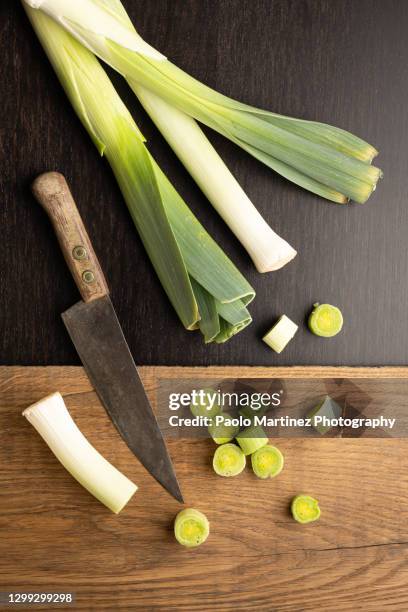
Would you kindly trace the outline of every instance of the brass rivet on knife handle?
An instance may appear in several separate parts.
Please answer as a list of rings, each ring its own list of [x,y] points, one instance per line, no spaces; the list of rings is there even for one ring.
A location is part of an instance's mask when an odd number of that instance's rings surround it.
[[[109,290],[104,276],[81,218],[76,205],[64,176],[56,172],[49,172],[39,176],[32,184],[32,192],[47,213],[53,225],[63,253],[84,302],[89,302],[109,294]]]

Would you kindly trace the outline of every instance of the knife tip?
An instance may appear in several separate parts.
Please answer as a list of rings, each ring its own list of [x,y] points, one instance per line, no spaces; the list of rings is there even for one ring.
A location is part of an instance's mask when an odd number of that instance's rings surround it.
[[[178,483],[176,483],[172,491],[168,489],[169,493],[180,503],[184,504],[184,501],[183,496],[179,487]]]

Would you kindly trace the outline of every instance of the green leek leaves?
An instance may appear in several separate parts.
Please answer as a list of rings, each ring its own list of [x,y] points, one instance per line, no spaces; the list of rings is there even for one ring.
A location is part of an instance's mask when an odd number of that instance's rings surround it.
[[[183,325],[189,330],[201,328],[206,341],[224,342],[251,322],[251,317],[246,307],[255,295],[254,290],[205,230],[192,213],[156,163],[145,146],[143,137],[96,57],[46,14],[26,6],[26,10],[34,28],[74,108],[101,154],[106,156],[114,172],[142,241],[160,280]]]
[[[72,0],[44,0],[41,8],[65,26],[99,56],[123,75],[137,89],[138,84],[160,97],[168,103],[227,137],[274,170],[295,183],[325,198],[340,203],[346,202],[350,199],[363,204],[374,190],[383,172],[370,164],[377,153],[376,149],[361,139],[341,129],[324,124],[282,116],[241,103],[219,93],[190,76],[161,56],[153,54],[150,47],[144,51],[140,45],[137,51],[130,45],[118,40],[114,34],[119,26],[124,27],[129,36],[137,34],[119,0],[98,0],[84,3],[86,18],[79,12],[74,16],[68,7]],[[108,16],[113,36],[104,36]],[[101,12],[106,14],[99,30],[97,21]]]

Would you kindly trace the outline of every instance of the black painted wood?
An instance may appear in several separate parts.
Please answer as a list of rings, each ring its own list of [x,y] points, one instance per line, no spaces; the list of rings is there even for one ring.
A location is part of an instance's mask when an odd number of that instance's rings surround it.
[[[0,364],[73,364],[79,361],[58,315],[79,298],[47,218],[29,192],[30,181],[41,171],[58,170],[66,174],[111,287],[114,302],[136,361],[145,364],[334,364],[367,365],[407,363],[408,338],[408,196],[407,191],[408,3],[404,0],[148,0],[128,0],[124,3],[141,34],[185,70],[230,96],[279,112],[335,124],[357,133],[381,149],[378,163],[386,175],[367,205],[336,206],[292,186],[216,134],[209,135],[236,176],[273,227],[297,248],[300,256],[280,272],[261,276],[254,270],[246,254],[203,197],[120,78],[110,73],[149,142],[150,149],[192,208],[256,288],[258,295],[253,307],[254,324],[224,346],[204,346],[200,334],[184,331],[168,302],[144,252],[107,163],[101,160],[70,106],[17,1],[3,1],[0,6],[1,83],[0,148]],[[344,333],[329,341],[314,338],[304,326],[284,353],[277,357],[259,338],[281,312],[301,323],[316,300],[339,304],[345,315]]]

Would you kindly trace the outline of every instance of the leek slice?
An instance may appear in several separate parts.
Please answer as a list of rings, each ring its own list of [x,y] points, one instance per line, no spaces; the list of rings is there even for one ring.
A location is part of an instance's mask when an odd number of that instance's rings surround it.
[[[263,338],[263,341],[271,347],[276,353],[281,353],[296,333],[299,327],[285,315],[282,315],[275,324]]]
[[[241,448],[245,455],[250,455],[258,450],[268,444],[268,438],[262,427],[258,426],[251,426],[241,431],[236,437],[236,440]]]
[[[332,337],[338,334],[341,330],[343,326],[343,316],[339,308],[336,307],[329,304],[320,304],[316,303],[313,310],[308,319],[308,325],[311,332],[318,336],[325,337]]]
[[[179,110],[217,131],[254,155],[276,171],[306,188],[335,202],[351,200],[364,203],[375,189],[382,172],[370,164],[377,153],[375,148],[361,139],[344,130],[329,125],[282,116],[238,102],[219,93],[190,76],[162,57],[154,59],[150,50],[135,50],[117,40],[116,36],[107,37],[102,43],[101,36],[95,37],[95,26],[88,27],[90,16],[97,22],[100,9],[104,10],[120,24],[125,24],[130,29],[132,24],[119,0],[94,0],[95,11],[89,3],[86,17],[82,18],[79,11],[74,22],[69,20],[71,0],[47,0],[47,12],[110,65],[127,78],[129,82],[140,85]],[[116,33],[116,25],[112,23],[112,32]]]
[[[216,449],[213,459],[213,470],[219,475],[225,477],[232,477],[238,475],[244,470],[246,463],[246,457],[242,450],[236,444],[226,443],[228,444],[223,444]]]
[[[175,519],[174,526],[174,534],[176,539],[179,543],[187,548],[193,548],[198,546],[205,542],[208,537],[210,530],[210,525],[206,516],[201,512],[193,508],[186,508],[178,513]]]
[[[203,389],[204,395],[204,400],[199,399],[199,401],[190,404],[190,409],[192,413],[195,417],[205,417],[205,416],[210,418],[214,417],[222,412],[221,408],[218,404],[210,402],[210,400],[214,395],[216,393],[214,389],[208,388],[210,389]]]
[[[73,421],[67,409],[64,401],[60,393],[55,393],[26,408],[23,414],[37,431],[63,466],[78,482],[103,504],[116,514],[122,510],[137,490],[137,486],[107,461],[87,440]]]
[[[251,456],[252,468],[256,476],[261,479],[274,478],[282,471],[284,464],[284,458],[281,452],[277,447],[268,444],[255,451]]]
[[[191,330],[200,328],[206,341],[224,342],[252,322],[247,306],[255,296],[254,290],[198,221],[154,160],[145,146],[143,137],[99,62],[93,54],[46,14],[25,4],[27,14],[74,108],[101,154],[106,156],[114,172],[143,243],[162,285],[185,328]],[[235,306],[239,314],[231,324],[219,315],[223,305],[228,311]],[[49,10],[53,0],[47,1]],[[104,0],[105,10],[108,0]]]
[[[291,511],[294,519],[298,522],[304,524],[316,521],[320,518],[321,512],[318,501],[309,495],[302,494],[294,497],[291,503]]]
[[[230,423],[232,417],[221,415],[214,417],[212,424],[207,428],[213,440],[216,444],[221,445],[229,442],[234,439],[239,431],[239,426],[232,423]]]

